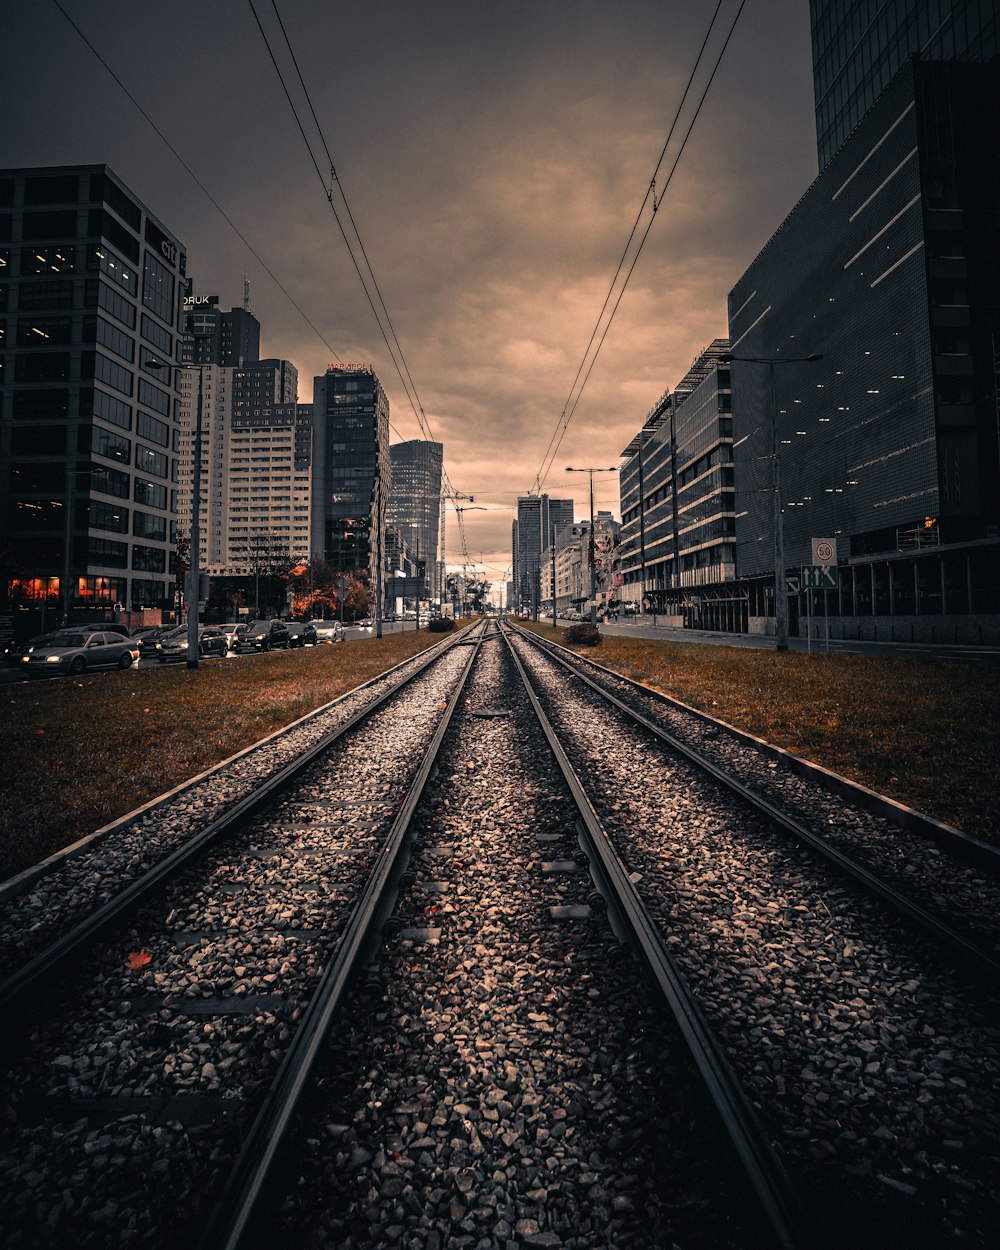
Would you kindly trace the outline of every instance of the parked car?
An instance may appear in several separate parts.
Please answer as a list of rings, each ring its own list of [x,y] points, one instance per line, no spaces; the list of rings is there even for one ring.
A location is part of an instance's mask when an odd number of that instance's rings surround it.
[[[68,628],[44,635],[30,644],[21,656],[19,667],[33,677],[63,673],[80,674],[96,668],[129,668],[138,658],[138,648],[134,642],[118,633]]]
[[[15,667],[21,664],[21,658],[28,648],[38,643],[48,635],[40,634],[30,637],[25,643],[19,643],[12,640],[4,646],[3,656],[5,664]]]
[[[291,638],[287,624],[279,619],[270,621],[259,621],[249,625],[244,633],[239,634],[238,643],[238,651],[250,650],[267,651],[277,648],[290,648]]]
[[[302,648],[306,645],[315,645],[317,641],[317,630],[310,622],[287,622],[290,638],[290,646]]]
[[[140,655],[156,654],[156,645],[163,638],[174,631],[178,627],[174,625],[163,625],[152,628],[149,632],[144,632],[137,638]]]
[[[317,643],[329,643],[340,642],[344,640],[344,629],[340,621],[330,621],[317,619],[307,623],[315,630]]]
[[[223,623],[216,627],[226,635],[229,650],[234,652],[237,648],[237,636],[239,631],[245,627],[235,623]]]
[[[176,628],[156,642],[156,651],[159,662],[165,663],[175,660],[185,660],[188,655],[188,635],[186,626]],[[229,642],[225,634],[215,627],[205,627],[199,630],[198,639],[199,655],[203,658],[213,655],[223,658],[228,654]]]

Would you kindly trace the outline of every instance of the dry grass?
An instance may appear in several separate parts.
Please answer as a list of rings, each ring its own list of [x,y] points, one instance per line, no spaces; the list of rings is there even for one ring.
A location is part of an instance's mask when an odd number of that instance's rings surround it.
[[[287,653],[276,652],[242,661],[208,661],[190,673],[183,664],[5,686],[0,715],[0,879],[12,875],[382,672],[441,639],[422,630]]]
[[[1000,704],[996,669],[992,664],[918,659],[799,653],[654,641],[606,635],[600,646],[573,648],[587,657],[808,759],[991,843],[1000,842],[1000,787],[997,780],[1000,751]],[[542,634],[565,643],[565,632],[533,625]]]

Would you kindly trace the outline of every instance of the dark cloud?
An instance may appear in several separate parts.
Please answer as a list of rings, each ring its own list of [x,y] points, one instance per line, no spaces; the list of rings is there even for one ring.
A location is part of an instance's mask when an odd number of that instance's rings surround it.
[[[451,481],[489,508],[465,516],[471,554],[502,570],[509,561],[511,507],[539,470],[713,7],[666,0],[381,3],[329,4],[322,0],[278,0],[433,431],[444,442]],[[651,404],[683,375],[697,350],[726,331],[726,294],[815,174],[807,3],[759,0],[747,6],[545,487],[586,507],[582,485],[564,473],[566,463],[612,465]],[[402,438],[419,436],[416,424],[244,0],[177,0],[174,4],[62,1],[343,359],[373,362],[390,394],[393,424]],[[331,357],[111,80],[53,4],[11,0],[5,5],[7,57],[0,96],[6,126],[1,164],[14,165],[106,161],[186,243],[197,289],[238,304],[247,269],[266,353],[289,357],[301,371],[303,399]],[[255,0],[282,63],[278,32],[269,0]],[[599,490],[599,507],[614,503],[610,480]],[[458,555],[453,524],[447,550]]]

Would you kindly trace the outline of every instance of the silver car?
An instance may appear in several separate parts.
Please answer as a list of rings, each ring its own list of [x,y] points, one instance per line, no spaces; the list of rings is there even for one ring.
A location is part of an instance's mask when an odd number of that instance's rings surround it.
[[[138,646],[136,642],[119,634],[94,631],[85,632],[67,628],[41,637],[30,644],[23,653],[18,668],[32,677],[66,673],[77,675],[97,668],[112,668],[129,669],[138,659]]]
[[[344,641],[344,629],[339,621],[317,619],[307,623],[315,629],[317,643],[331,643]]]

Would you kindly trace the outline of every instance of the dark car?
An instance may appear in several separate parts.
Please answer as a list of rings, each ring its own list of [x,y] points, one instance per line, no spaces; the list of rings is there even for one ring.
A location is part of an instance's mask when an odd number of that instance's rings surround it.
[[[186,660],[188,655],[188,635],[186,626],[176,628],[156,642],[157,659],[163,664],[174,660]],[[213,655],[223,658],[229,653],[229,640],[222,631],[213,627],[206,627],[199,630],[198,637],[199,655],[203,658]]]
[[[291,647],[303,647],[307,645],[317,645],[317,628],[310,622],[288,622],[287,626],[289,631]]]
[[[138,658],[138,649],[135,643],[116,632],[104,632],[72,628],[67,628],[41,637],[29,645],[21,657],[19,668],[33,677],[63,673],[80,674],[95,668],[129,668]]]
[[[175,630],[178,626],[170,625],[161,625],[141,634],[137,639],[141,655],[156,654],[157,643]]]
[[[291,638],[287,623],[277,620],[259,621],[252,624],[243,632],[238,635],[237,646],[238,651],[267,651],[277,648],[290,648]]]

